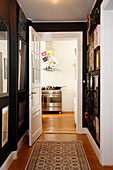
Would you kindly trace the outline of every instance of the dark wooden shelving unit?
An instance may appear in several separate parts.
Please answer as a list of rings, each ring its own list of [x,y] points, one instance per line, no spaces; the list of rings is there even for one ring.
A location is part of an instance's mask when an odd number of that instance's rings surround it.
[[[100,45],[98,45],[98,40],[100,32],[99,33],[100,25],[100,3],[98,6],[98,3],[96,7],[96,4],[94,8],[91,13],[92,14],[88,14],[88,18],[87,43],[87,64],[86,83],[86,87],[85,92],[86,104],[85,117],[87,121],[87,127],[89,131],[96,143],[99,148],[100,148]],[[96,20],[94,25],[93,25],[91,17],[91,16],[96,15]],[[97,46],[95,49],[95,42],[97,42]],[[95,10],[97,13],[94,14]]]

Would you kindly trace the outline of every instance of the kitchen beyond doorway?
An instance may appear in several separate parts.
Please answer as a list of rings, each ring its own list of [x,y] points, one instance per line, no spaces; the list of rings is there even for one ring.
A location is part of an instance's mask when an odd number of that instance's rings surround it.
[[[67,42],[76,40],[77,44],[77,48],[74,48],[73,53],[73,54],[77,56],[76,63],[75,65],[75,61],[71,63],[71,66],[74,70],[76,66],[76,70],[77,68],[76,75],[75,75],[77,82],[76,80],[76,84],[74,80],[75,89],[77,89],[77,91],[76,96],[74,92],[72,93],[74,94],[73,98],[70,103],[73,108],[74,109],[67,108],[69,109],[65,108],[70,106],[69,105],[68,98],[70,93],[65,95],[65,97],[63,97],[63,99],[68,101],[64,102],[64,105],[62,103],[62,111],[65,112],[74,112],[74,116],[76,124],[77,133],[81,133],[82,131],[82,109],[82,87],[82,69],[83,69],[82,65],[83,61],[82,57],[83,53],[82,54],[83,46],[83,32],[37,32],[40,38],[40,42],[45,41],[49,42],[47,44],[48,48],[46,49],[48,50],[50,54],[51,52],[49,48],[52,41],[53,43],[53,41],[57,43],[57,48],[59,44],[59,46],[60,51],[66,50],[69,49],[69,46],[63,45],[63,50],[62,48],[61,41],[67,41]],[[62,83],[58,84],[55,83],[55,85],[53,83],[55,80],[56,79],[52,79],[47,75],[46,75],[46,79],[44,77],[42,73],[41,77],[42,83],[43,81],[42,79],[47,80],[51,80],[52,83],[48,82],[50,83],[46,86],[64,86],[66,85]],[[65,54],[64,56],[64,60],[60,62],[61,57],[60,59],[59,57],[59,63],[63,64],[63,65],[68,72],[67,73],[67,79],[68,79],[72,76],[68,75],[71,73],[67,66],[68,66],[69,63],[70,62],[67,62],[68,64],[65,64]],[[55,71],[57,75],[58,73],[59,75],[60,69],[57,64],[56,69],[56,71],[54,68],[53,72],[49,70],[47,73],[47,71],[42,69],[41,72],[41,74],[44,70],[46,74],[51,74]],[[41,45],[40,43],[40,48],[45,48],[45,52],[46,50],[45,45],[43,42]],[[72,57],[70,56],[72,55],[68,54],[68,60]],[[53,55],[57,56],[57,51],[56,49],[56,54]],[[64,91],[67,88],[63,88]],[[45,84],[44,83],[44,87],[47,85]],[[43,52],[44,52],[44,50],[40,50]],[[69,83],[71,84],[71,79]],[[71,88],[68,89],[71,90]],[[42,86],[43,88],[43,83]],[[59,43],[58,42],[59,40]]]

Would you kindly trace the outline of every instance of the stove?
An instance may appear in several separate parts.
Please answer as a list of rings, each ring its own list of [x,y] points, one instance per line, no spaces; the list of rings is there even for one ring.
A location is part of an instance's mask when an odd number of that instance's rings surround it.
[[[51,111],[56,111],[60,113],[61,113],[62,109],[62,90],[42,90],[42,111],[44,112],[48,111],[53,112]]]

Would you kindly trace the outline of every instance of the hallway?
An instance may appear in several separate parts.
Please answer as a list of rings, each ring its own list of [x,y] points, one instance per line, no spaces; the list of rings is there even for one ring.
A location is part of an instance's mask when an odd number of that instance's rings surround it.
[[[113,167],[102,167],[99,162],[88,140],[86,135],[77,135],[75,132],[76,129],[74,123],[74,114],[72,113],[64,113],[62,114],[51,114],[53,115],[47,114],[43,114],[42,118],[43,126],[43,133],[38,140],[57,140],[70,141],[74,140],[75,141],[82,141],[83,146],[89,163],[90,165],[91,170],[100,170],[104,169],[109,170],[113,170]],[[18,154],[18,159],[14,160],[10,167],[9,166],[9,170],[24,170],[28,161],[30,155],[34,146],[34,144],[32,147],[28,147],[28,140],[27,140],[20,150]]]

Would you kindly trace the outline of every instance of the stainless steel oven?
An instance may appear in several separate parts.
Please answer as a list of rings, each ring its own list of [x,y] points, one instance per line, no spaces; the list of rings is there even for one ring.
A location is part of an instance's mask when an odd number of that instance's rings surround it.
[[[42,111],[56,111],[61,112],[62,110],[62,91],[60,90],[42,90]]]

